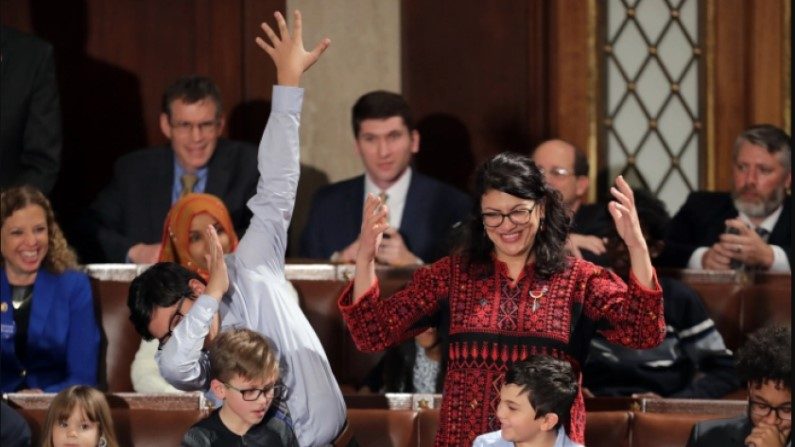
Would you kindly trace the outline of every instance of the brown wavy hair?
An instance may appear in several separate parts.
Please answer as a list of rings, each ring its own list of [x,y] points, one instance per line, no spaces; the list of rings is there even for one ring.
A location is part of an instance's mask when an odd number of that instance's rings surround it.
[[[86,385],[74,385],[59,392],[52,401],[47,413],[42,432],[42,447],[53,447],[52,436],[54,425],[68,419],[75,408],[79,408],[90,421],[98,424],[98,433],[100,437],[105,437],[106,447],[120,447],[115,432],[111,411],[105,395],[96,389]]]
[[[73,269],[77,267],[77,257],[75,252],[68,244],[55,218],[53,210],[48,199],[37,189],[28,185],[23,185],[10,188],[3,191],[0,197],[0,227],[5,224],[6,220],[16,211],[31,205],[38,205],[44,210],[47,223],[49,244],[46,256],[41,266],[54,273],[62,273],[67,269]],[[0,266],[4,266],[5,260],[0,258]]]

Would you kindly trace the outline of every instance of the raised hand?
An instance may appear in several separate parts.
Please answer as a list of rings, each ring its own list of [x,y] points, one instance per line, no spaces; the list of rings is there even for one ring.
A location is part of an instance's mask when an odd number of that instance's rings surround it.
[[[218,237],[217,231],[213,225],[209,225],[205,231],[209,252],[205,254],[205,258],[208,268],[209,276],[207,285],[204,292],[219,301],[225,292],[229,289],[229,280],[222,246]]]
[[[610,191],[615,200],[611,201],[608,206],[609,211],[614,221],[617,232],[630,250],[634,247],[645,247],[646,245],[639,222],[634,202],[634,195],[629,185],[623,178],[623,176],[618,176],[615,182],[615,186],[611,187]]]
[[[302,39],[302,20],[300,11],[295,10],[293,32],[291,36],[286,21],[279,11],[274,13],[279,31],[278,35],[266,22],[260,24],[270,43],[260,37],[256,37],[256,43],[270,56],[277,68],[277,81],[279,85],[292,86],[298,86],[301,74],[316,62],[330,44],[330,39],[324,38],[318,43],[312,51],[305,51]]]
[[[389,226],[387,215],[388,215],[388,210],[378,197],[372,194],[368,194],[365,200],[363,211],[361,231],[358,239],[359,243],[357,255],[357,261],[365,261],[369,262],[375,260],[380,245],[383,239],[383,235]]]
[[[354,278],[353,301],[357,303],[376,280],[375,269],[375,258],[385,232],[389,226],[387,215],[388,210],[378,197],[372,194],[368,194],[365,200],[363,211],[361,231],[358,239],[359,243],[356,261],[356,266]]]
[[[634,194],[628,184],[621,176],[617,176],[615,186],[611,187],[610,191],[614,198],[608,205],[608,209],[614,221],[617,232],[626,245],[629,253],[632,272],[639,283],[648,288],[652,288],[653,271],[647,245],[641,229],[634,202]]]

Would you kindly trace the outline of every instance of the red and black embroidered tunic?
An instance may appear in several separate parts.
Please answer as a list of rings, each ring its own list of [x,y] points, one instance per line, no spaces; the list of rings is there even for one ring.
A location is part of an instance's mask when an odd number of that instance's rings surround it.
[[[477,435],[500,429],[495,414],[507,365],[533,354],[547,354],[570,361],[578,373],[584,361],[591,338],[597,329],[611,342],[638,349],[654,347],[663,340],[665,333],[662,292],[654,276],[655,290],[644,288],[632,276],[628,285],[611,272],[586,261],[570,258],[565,270],[547,279],[535,278],[532,263],[526,267],[514,284],[504,263],[495,260],[494,274],[486,274],[482,267],[464,268],[459,256],[444,258],[429,266],[417,270],[405,288],[387,299],[380,299],[378,283],[374,285],[356,305],[351,305],[352,284],[340,295],[339,306],[357,347],[363,351],[381,351],[397,344],[426,329],[424,317],[434,314],[444,306],[449,306],[450,318],[448,359],[436,446],[470,446]],[[583,399],[580,393],[572,408],[568,433],[573,440],[584,443],[585,413]]]

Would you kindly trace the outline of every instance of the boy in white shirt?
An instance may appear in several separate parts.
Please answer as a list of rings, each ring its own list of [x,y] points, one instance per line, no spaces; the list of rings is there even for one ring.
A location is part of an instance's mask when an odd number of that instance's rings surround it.
[[[578,380],[569,363],[546,355],[529,356],[525,361],[515,363],[509,367],[500,394],[501,399],[496,414],[501,424],[501,430],[482,435],[475,439],[472,447],[584,447],[569,438],[565,431],[570,413],[570,409],[578,390]]]

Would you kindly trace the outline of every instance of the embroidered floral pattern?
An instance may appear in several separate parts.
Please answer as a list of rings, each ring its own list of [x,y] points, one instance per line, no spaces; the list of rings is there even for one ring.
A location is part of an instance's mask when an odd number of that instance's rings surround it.
[[[378,285],[374,286],[358,304],[350,305],[352,286],[347,287],[338,303],[357,347],[364,351],[379,351],[395,345],[425,329],[413,326],[421,317],[435,313],[446,299],[450,312],[450,330],[447,371],[436,446],[470,445],[476,436],[500,428],[495,416],[500,389],[508,364],[523,359],[532,354],[547,354],[570,361],[578,372],[596,326],[608,328],[601,332],[611,341],[635,348],[653,347],[662,340],[665,333],[661,291],[655,280],[656,291],[645,289],[632,280],[628,286],[612,273],[584,261],[571,259],[567,269],[546,280],[535,279],[531,264],[514,283],[508,276],[506,265],[495,262],[495,275],[485,275],[475,267],[466,272],[459,257],[447,257],[416,272],[411,282],[401,291],[387,299],[380,299]],[[580,394],[572,407],[569,435],[574,440],[583,443],[585,418],[584,403]],[[528,292],[542,290],[546,284],[547,292],[537,302],[536,311],[532,310],[533,299]]]

